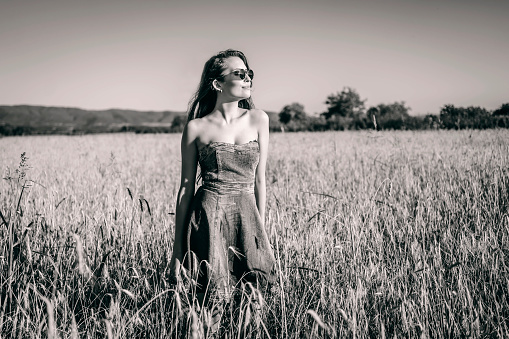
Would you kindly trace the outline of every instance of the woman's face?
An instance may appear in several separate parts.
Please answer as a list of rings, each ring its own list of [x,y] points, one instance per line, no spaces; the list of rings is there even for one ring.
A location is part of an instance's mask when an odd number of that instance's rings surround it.
[[[225,60],[225,68],[222,73],[223,74],[223,78],[219,80],[222,95],[224,95],[228,98],[235,100],[240,100],[249,98],[251,95],[251,78],[247,74],[242,80],[239,75],[234,72],[237,70],[248,70],[241,58],[237,57],[230,57]]]

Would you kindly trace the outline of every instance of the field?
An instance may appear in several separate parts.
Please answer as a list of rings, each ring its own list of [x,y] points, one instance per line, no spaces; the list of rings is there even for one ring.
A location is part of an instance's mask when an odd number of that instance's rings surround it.
[[[229,315],[228,337],[268,337],[280,338],[321,337],[509,337],[509,130],[483,131],[272,133],[267,172],[267,229],[279,263],[278,282],[266,295],[262,314],[251,313],[248,294],[239,315]],[[113,134],[105,135],[12,137],[0,139],[0,165],[5,179],[0,182],[0,278],[1,290],[0,338],[76,337],[176,337],[186,332],[191,337],[210,336],[201,332],[210,315],[179,285],[168,284],[167,272],[173,241],[174,212],[180,172],[179,134],[146,135]]]

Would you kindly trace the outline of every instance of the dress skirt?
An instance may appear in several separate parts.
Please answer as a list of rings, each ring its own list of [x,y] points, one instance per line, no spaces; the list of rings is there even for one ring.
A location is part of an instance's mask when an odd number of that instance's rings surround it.
[[[259,288],[275,281],[275,258],[256,205],[255,196],[253,192],[240,191],[223,194],[202,187],[198,189],[193,199],[187,216],[186,253],[184,264],[196,279],[198,292],[209,292],[226,293],[241,282],[249,282]]]

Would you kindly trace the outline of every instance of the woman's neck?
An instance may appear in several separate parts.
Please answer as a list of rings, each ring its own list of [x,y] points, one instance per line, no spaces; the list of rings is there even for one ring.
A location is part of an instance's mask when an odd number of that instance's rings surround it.
[[[218,111],[222,116],[224,119],[226,124],[230,124],[232,120],[238,117],[239,113],[238,105],[238,101],[226,102],[221,102],[217,101],[215,106],[214,111]]]

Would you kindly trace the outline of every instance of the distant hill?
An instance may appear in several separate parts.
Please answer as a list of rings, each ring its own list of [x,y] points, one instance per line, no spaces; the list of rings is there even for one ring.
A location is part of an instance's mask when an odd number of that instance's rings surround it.
[[[148,133],[164,133],[181,132],[187,119],[187,113],[175,111],[140,111],[121,109],[95,110],[86,110],[78,108],[35,106],[28,105],[0,106],[0,135],[58,134],[79,134],[125,132]],[[273,112],[267,112],[270,118],[270,125],[273,130],[280,130],[278,114]]]
[[[185,112],[167,111],[140,111],[120,109],[96,110],[86,110],[77,108],[19,105],[15,106],[0,106],[0,134],[8,135],[17,134],[45,134],[62,133],[66,134],[108,132],[113,132],[145,129],[145,131],[168,132],[176,115],[185,117]]]

